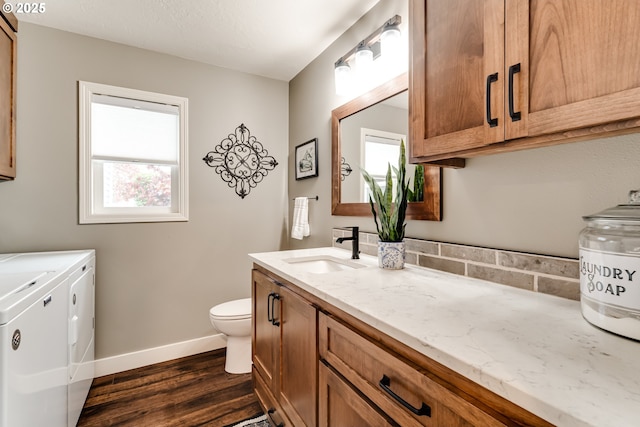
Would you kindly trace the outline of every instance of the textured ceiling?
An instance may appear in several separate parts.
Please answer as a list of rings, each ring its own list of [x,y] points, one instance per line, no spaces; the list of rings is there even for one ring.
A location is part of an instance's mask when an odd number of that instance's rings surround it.
[[[28,22],[116,42],[280,80],[289,81],[379,1],[377,0],[53,0],[45,3],[46,11],[41,14],[16,14],[19,21]],[[4,0],[13,4],[18,2]]]

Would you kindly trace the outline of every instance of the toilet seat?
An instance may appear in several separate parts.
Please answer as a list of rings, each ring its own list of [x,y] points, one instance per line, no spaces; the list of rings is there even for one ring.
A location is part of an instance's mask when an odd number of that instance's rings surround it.
[[[251,318],[252,309],[251,298],[245,298],[226,302],[215,306],[210,309],[210,317],[214,319],[223,320],[242,320]]]

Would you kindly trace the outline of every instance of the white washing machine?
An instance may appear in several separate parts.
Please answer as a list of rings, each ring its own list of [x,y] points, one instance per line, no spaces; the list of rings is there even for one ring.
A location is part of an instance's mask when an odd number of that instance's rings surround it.
[[[91,259],[72,273],[69,279],[70,284],[68,298],[69,310],[68,325],[69,329],[68,336],[68,373],[69,377],[68,398],[68,427],[75,427],[78,420],[95,374],[94,363],[94,309],[95,281],[94,266],[95,260]]]
[[[41,253],[11,254],[0,256],[0,427],[63,426],[76,425],[79,414],[77,402],[73,403],[70,394],[79,394],[74,387],[86,389],[86,381],[70,381],[79,375],[82,366],[88,362],[87,356],[91,357],[91,370],[93,365],[93,301],[85,303],[88,293],[93,299],[93,275],[95,255],[94,250]],[[76,293],[76,301],[87,307],[71,308],[70,295],[72,284]],[[77,335],[70,337],[70,319],[75,316],[83,323],[76,322]],[[84,354],[79,358],[72,354],[71,348]],[[91,319],[86,326],[87,309],[91,311]],[[75,371],[71,366],[70,360],[77,360]],[[82,398],[81,410],[86,394]]]

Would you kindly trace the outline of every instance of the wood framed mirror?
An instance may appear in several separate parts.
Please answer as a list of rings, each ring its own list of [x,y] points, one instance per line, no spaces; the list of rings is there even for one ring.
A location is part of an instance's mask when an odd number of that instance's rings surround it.
[[[332,215],[353,216],[371,216],[371,210],[360,170],[363,168],[370,173],[379,166],[373,163],[380,163],[385,172],[388,164],[397,165],[399,140],[403,138],[408,151],[409,120],[407,91],[408,87],[408,77],[405,73],[333,110],[331,115],[332,139]],[[441,198],[442,176],[441,166],[421,165],[424,172],[423,198],[408,203],[406,219],[440,221],[442,216]],[[407,176],[411,178],[410,188],[413,186],[416,165],[407,165]]]

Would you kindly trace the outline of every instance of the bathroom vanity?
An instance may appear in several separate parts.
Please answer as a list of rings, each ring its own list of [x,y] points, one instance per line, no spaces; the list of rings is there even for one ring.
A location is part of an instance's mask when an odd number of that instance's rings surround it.
[[[582,319],[578,302],[409,265],[402,271],[385,271],[377,268],[377,259],[363,254],[360,260],[350,260],[350,252],[333,247],[253,254],[249,255],[255,264],[252,275],[254,385],[260,402],[276,426],[390,425],[413,426],[516,426],[520,425],[605,426],[632,426],[640,415],[640,343],[597,329]]]

